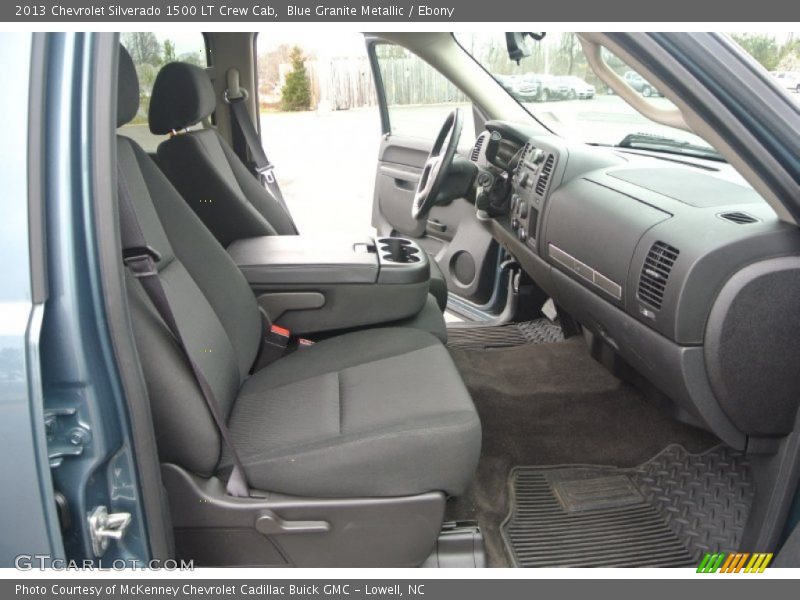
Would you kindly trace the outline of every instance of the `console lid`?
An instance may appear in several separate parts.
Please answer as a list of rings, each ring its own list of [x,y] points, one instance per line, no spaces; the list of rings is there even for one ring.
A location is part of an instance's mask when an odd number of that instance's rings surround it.
[[[379,260],[373,240],[369,237],[315,236],[288,236],[266,236],[244,239],[233,242],[228,248],[229,253],[250,284],[321,284],[376,283],[379,275]]]

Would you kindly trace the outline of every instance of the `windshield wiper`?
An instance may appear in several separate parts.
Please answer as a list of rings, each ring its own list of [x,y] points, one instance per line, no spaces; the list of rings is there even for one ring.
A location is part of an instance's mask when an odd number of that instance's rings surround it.
[[[677,153],[690,156],[720,161],[726,160],[716,151],[712,148],[696,144],[686,141],[653,134],[643,133],[633,133],[625,136],[616,146],[621,148],[642,149],[663,152]]]

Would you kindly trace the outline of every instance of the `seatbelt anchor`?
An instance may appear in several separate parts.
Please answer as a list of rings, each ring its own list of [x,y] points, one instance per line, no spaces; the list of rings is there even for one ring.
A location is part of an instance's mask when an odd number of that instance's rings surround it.
[[[150,246],[137,246],[123,249],[123,262],[129,269],[136,278],[157,275],[156,263],[160,261],[161,257],[160,253]]]
[[[274,170],[275,168],[273,164],[269,163],[263,167],[257,167],[256,172],[267,180],[268,183],[272,184],[276,182],[276,179],[274,175]]]

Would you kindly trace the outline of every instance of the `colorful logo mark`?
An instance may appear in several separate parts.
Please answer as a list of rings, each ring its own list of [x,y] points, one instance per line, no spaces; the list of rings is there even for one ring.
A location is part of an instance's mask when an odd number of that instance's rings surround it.
[[[696,573],[763,573],[770,563],[773,557],[773,553],[706,553],[700,563],[697,569]]]

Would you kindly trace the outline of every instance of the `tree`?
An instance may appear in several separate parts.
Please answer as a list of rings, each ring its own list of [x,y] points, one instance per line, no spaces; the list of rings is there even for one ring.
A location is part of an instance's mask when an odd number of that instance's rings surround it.
[[[290,58],[292,65],[292,71],[286,75],[285,83],[282,89],[282,105],[284,110],[293,111],[308,110],[310,107],[310,86],[305,67],[303,54],[301,49],[296,46],[292,49]]]
[[[563,33],[554,55],[551,59],[552,65],[552,72],[558,74],[584,76],[588,66],[586,60],[585,55],[577,38],[574,33]]]
[[[187,52],[180,54],[177,60],[197,66],[204,68],[208,66],[204,57],[202,57],[201,52]]]
[[[735,34],[731,34],[735,41],[767,70],[774,70],[781,59],[781,49],[774,37],[765,34],[757,33],[749,33]]]
[[[151,32],[127,32],[122,34],[122,42],[130,54],[133,61],[136,66],[147,64],[157,67],[162,65],[161,46],[155,34]]]
[[[795,71],[800,71],[800,38],[796,38],[794,34],[790,34],[788,38],[781,49],[781,58],[777,68],[780,70]]]
[[[175,45],[170,39],[165,39],[163,46],[163,61],[165,64],[177,61],[176,50]]]
[[[263,52],[258,57],[258,68],[259,84],[273,88],[278,85],[280,78],[279,65],[291,62],[292,47],[287,44],[280,44],[277,48]]]

